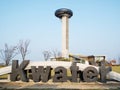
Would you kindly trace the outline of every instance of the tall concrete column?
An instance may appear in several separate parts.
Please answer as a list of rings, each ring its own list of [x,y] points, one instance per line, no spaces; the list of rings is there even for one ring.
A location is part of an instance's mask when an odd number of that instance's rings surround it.
[[[55,15],[57,17],[61,19],[62,19],[62,57],[68,58],[69,54],[69,30],[68,23],[69,25],[68,18],[69,18],[73,15],[72,11],[69,9],[64,8],[56,10]]]
[[[68,17],[67,16],[63,16],[62,19],[62,57],[68,57],[69,53],[69,35],[68,22]]]

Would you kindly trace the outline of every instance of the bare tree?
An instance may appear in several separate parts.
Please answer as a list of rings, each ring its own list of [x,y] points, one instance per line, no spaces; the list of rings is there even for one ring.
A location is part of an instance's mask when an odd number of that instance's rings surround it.
[[[19,53],[17,51],[16,53],[17,46],[10,46],[9,48],[8,44],[5,44],[5,48],[0,50],[0,58],[4,61],[6,66],[8,66],[9,65],[11,60]]]
[[[43,53],[45,61],[47,61],[51,56],[51,52],[49,51],[43,51]]]
[[[18,45],[18,49],[22,57],[22,60],[25,60],[26,55],[30,52],[28,52],[28,47],[30,43],[30,42],[31,41],[27,40],[26,41],[20,40]]]
[[[115,59],[111,59],[113,60],[110,60],[110,65],[112,65],[116,64],[116,60]]]
[[[57,50],[53,50],[52,53],[54,58],[57,59],[57,58],[61,57],[61,52]]]

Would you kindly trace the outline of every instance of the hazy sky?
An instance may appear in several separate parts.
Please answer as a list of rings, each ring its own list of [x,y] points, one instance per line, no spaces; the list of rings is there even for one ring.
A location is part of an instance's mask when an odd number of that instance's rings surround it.
[[[43,57],[42,52],[45,50],[51,50],[51,51],[56,49],[61,52],[61,40],[62,36],[61,25],[61,20],[56,17],[55,17],[54,13],[57,9],[62,8],[68,8],[72,10],[73,11],[73,15],[69,21],[69,41],[70,53],[76,54],[89,55],[106,55],[107,59],[111,59],[120,57],[120,25],[120,0],[0,0],[0,49],[2,49],[3,48],[5,43],[8,43],[8,45],[16,45],[19,41],[20,40],[30,40],[30,45],[29,49],[31,53],[27,56],[27,59],[39,61],[37,60],[43,60]],[[19,56],[15,58],[20,60]]]

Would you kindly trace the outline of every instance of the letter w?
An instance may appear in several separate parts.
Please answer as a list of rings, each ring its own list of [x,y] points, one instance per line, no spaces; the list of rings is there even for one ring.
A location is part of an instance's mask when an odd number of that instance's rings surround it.
[[[34,82],[39,82],[41,80],[43,82],[47,82],[50,77],[51,73],[51,66],[47,66],[45,70],[43,66],[39,66],[37,70],[36,66],[31,66],[33,79]]]

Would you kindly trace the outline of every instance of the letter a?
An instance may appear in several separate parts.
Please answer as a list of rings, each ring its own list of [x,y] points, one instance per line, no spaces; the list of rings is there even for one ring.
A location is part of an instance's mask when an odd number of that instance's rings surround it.
[[[59,67],[55,68],[55,74],[53,78],[53,82],[66,82],[67,80],[67,72],[66,68],[62,67]]]

